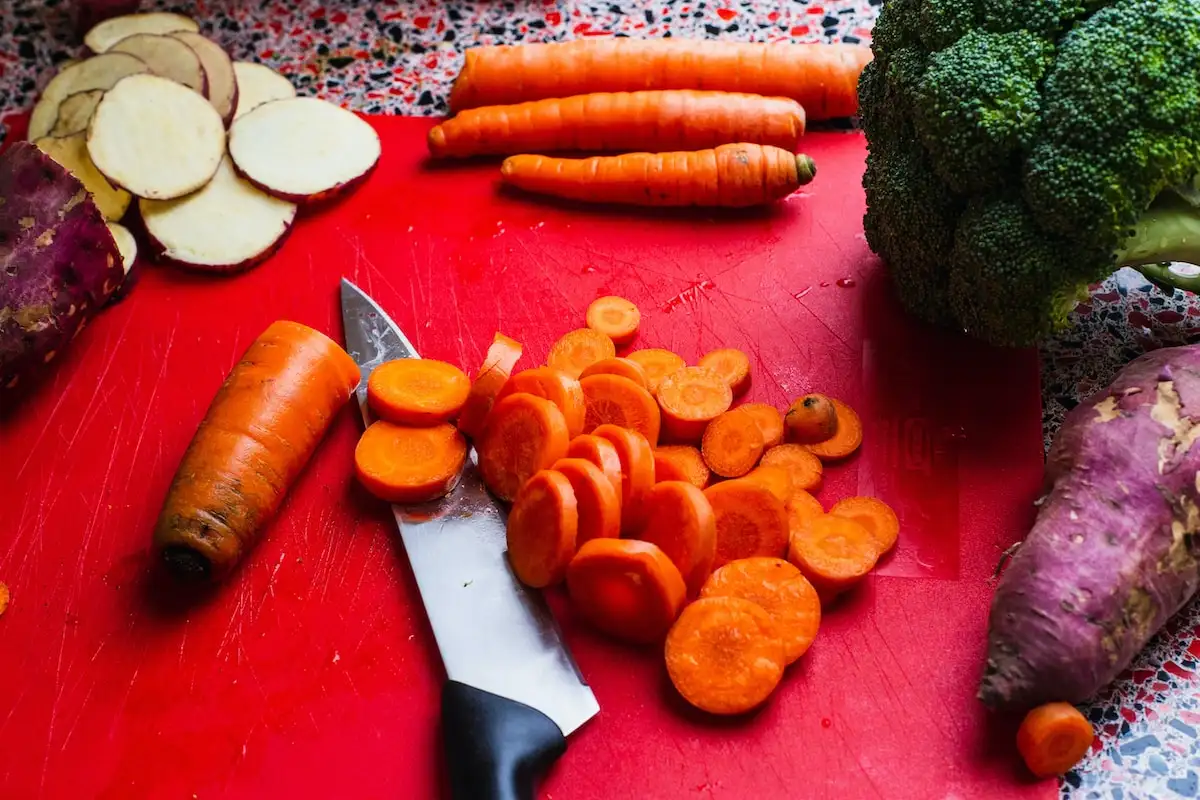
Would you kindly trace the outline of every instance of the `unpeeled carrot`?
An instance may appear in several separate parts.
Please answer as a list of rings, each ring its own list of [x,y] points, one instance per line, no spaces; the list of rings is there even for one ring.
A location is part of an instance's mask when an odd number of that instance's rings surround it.
[[[549,468],[557,461],[567,455],[569,440],[565,419],[558,407],[548,400],[530,394],[515,393],[496,403],[477,449],[480,473],[486,486],[501,500],[512,501],[526,481],[538,472]]]
[[[862,423],[856,412],[847,404],[839,400],[831,398],[837,417],[837,429],[832,437],[823,441],[805,445],[808,450],[823,461],[836,461],[849,457],[861,446],[863,435]]]
[[[572,439],[568,446],[568,457],[587,460],[599,467],[616,491],[620,500],[623,493],[622,465],[619,453],[613,443],[603,437],[592,435],[581,435]]]
[[[621,532],[621,508],[619,491],[599,467],[586,459],[566,457],[556,462],[552,468],[566,477],[572,486],[578,507],[578,523],[577,542],[581,543],[594,538],[618,538]]]
[[[749,358],[744,352],[735,348],[722,348],[709,352],[698,361],[698,366],[714,371],[723,378],[730,387],[735,397],[739,396],[749,389],[751,378],[751,366]]]
[[[448,423],[425,427],[410,427],[379,420],[370,425],[361,436],[354,453],[356,475],[361,484],[375,497],[393,503],[422,503],[444,496],[456,485],[467,456],[467,444],[458,429]]]
[[[573,378],[578,379],[585,368],[599,361],[615,357],[615,346],[608,336],[588,328],[582,328],[571,331],[564,335],[552,345],[547,358],[547,365],[567,374]]]
[[[637,643],[651,643],[661,639],[677,617],[686,599],[686,587],[677,567],[657,546],[646,542],[627,539],[599,538],[584,543],[569,564],[566,573],[566,584],[573,606],[580,615],[596,628],[616,638]]]
[[[714,473],[723,477],[732,478],[744,476],[752,470],[762,456],[764,447],[761,431],[754,417],[737,408],[719,415],[706,426],[703,433],[701,451],[705,462]]]
[[[655,482],[670,481],[685,481],[702,490],[708,486],[712,474],[697,448],[687,445],[665,445],[654,449],[655,471]]]
[[[661,412],[658,404],[648,391],[629,379],[611,374],[600,374],[583,378],[580,382],[586,403],[586,412],[584,432],[590,432],[600,425],[610,424],[640,432],[652,446],[658,443],[661,423]]]
[[[770,614],[784,643],[786,663],[791,664],[798,660],[810,647],[818,632],[821,619],[821,604],[816,590],[797,568],[786,560],[775,558],[753,557],[730,562],[711,574],[700,591],[700,598],[728,596],[737,597],[756,603]]]
[[[373,369],[368,380],[368,402],[371,409],[379,418],[401,425],[436,425],[449,421],[459,413],[470,392],[471,382],[460,369],[446,362],[430,359],[406,358],[389,361]]]
[[[801,104],[811,121],[854,116],[858,109],[857,87],[860,73],[872,56],[869,46],[839,44],[744,43],[682,38],[660,39],[586,39],[557,43],[467,48],[464,64],[452,87],[448,104],[455,113],[469,108],[599,92],[680,89],[701,89],[793,98]]]
[[[610,337],[616,346],[624,346],[633,340],[640,326],[640,312],[636,305],[624,298],[610,295],[600,297],[590,303],[586,313],[587,327]]]
[[[765,205],[783,199],[814,179],[817,167],[810,156],[758,144],[734,143],[703,150],[648,153],[640,152],[576,159],[526,154],[507,157],[501,165],[501,182],[532,193],[583,202],[661,207],[720,207],[735,208]]]
[[[634,538],[656,544],[678,568],[691,595],[695,594],[710,574],[715,556],[716,538],[716,520],[711,504],[700,489],[689,483],[681,481],[667,481],[655,484],[646,495],[642,508],[643,512]]]
[[[516,577],[528,586],[541,588],[561,582],[575,553],[578,525],[578,505],[570,482],[566,476],[553,470],[542,470],[533,475],[522,488],[508,516],[506,535],[508,557]]]
[[[604,359],[589,366],[581,373],[580,379],[602,374],[616,375],[632,381],[645,389],[650,390],[645,370],[636,362],[626,358],[614,357],[615,358]]]
[[[729,409],[732,403],[732,392],[729,386],[715,373],[700,367],[685,367],[664,377],[659,385],[657,397],[662,413],[662,422],[668,436],[674,441],[688,443],[700,442],[707,424]]]
[[[656,348],[650,348],[635,351],[628,353],[626,358],[642,367],[646,375],[647,383],[647,388],[652,394],[656,395],[662,379],[686,366],[684,359],[672,351]]]
[[[338,411],[349,402],[360,380],[359,368],[345,350],[322,333],[291,321],[278,321],[270,325],[245,352],[217,392],[181,460],[162,507],[153,535],[153,543],[167,568],[178,576],[195,579],[218,579],[227,575],[260,537],[268,521],[275,515],[284,497],[309,460]]]
[[[782,443],[784,436],[784,423],[783,416],[776,407],[763,403],[746,403],[737,407],[742,411],[752,415],[758,424],[762,433],[765,449],[770,449]]]
[[[596,428],[593,434],[610,442],[616,450],[620,459],[622,475],[622,530],[637,530],[641,512],[641,505],[646,495],[654,485],[654,468],[653,451],[648,441],[638,432],[613,425],[604,424]]]
[[[874,497],[848,497],[837,502],[830,508],[829,513],[851,519],[859,523],[872,534],[881,556],[891,550],[898,538],[900,523],[894,510],[884,502]]]
[[[1017,747],[1029,769],[1037,776],[1043,778],[1062,775],[1070,770],[1087,754],[1094,740],[1094,734],[1091,724],[1075,706],[1062,702],[1052,702],[1030,710],[1017,731]]]
[[[717,547],[714,569],[737,559],[757,556],[781,557],[787,549],[789,533],[788,518],[784,504],[767,488],[755,482],[737,479],[715,484],[704,491],[716,515],[717,535]]]
[[[812,519],[803,527],[791,533],[788,549],[788,560],[799,568],[824,598],[829,599],[853,587],[875,567],[879,552],[871,533],[859,523],[846,518],[825,514]]]
[[[549,367],[539,367],[520,371],[513,375],[507,382],[497,397],[498,401],[511,394],[521,392],[535,395],[551,401],[562,411],[571,438],[583,432],[586,410],[585,398],[578,381],[565,373]]]
[[[486,422],[499,394],[505,386],[522,354],[523,348],[520,343],[500,333],[496,333],[472,385],[471,390],[457,421],[458,428],[468,437],[476,440],[482,435]]]
[[[767,488],[786,505],[793,495],[792,477],[790,471],[782,466],[772,465],[762,465],[757,467],[744,476],[745,480],[759,483]]]
[[[793,488],[813,492],[819,489],[823,481],[823,463],[802,445],[784,444],[768,450],[762,458],[762,465],[785,467],[791,474]]]
[[[789,407],[784,419],[787,440],[791,443],[808,444],[820,442],[830,439],[836,433],[838,425],[837,411],[830,399],[824,395],[815,393],[796,399]]]

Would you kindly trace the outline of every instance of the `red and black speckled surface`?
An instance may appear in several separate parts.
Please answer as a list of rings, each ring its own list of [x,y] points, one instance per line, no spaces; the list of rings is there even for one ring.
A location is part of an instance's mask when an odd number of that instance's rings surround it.
[[[429,0],[366,2],[303,0],[196,0],[180,3],[146,0],[144,6],[178,10],[202,21],[204,31],[227,47],[235,59],[262,61],[290,78],[302,94],[315,94],[365,112],[434,115],[444,114],[448,87],[460,65],[465,45],[543,41],[598,35],[721,37],[740,40],[869,41],[879,0],[837,0],[800,2],[660,0],[656,2],[563,2],[559,0]],[[1090,757],[1063,782],[1063,796],[1127,800],[1200,796],[1200,603],[1178,616],[1138,659],[1133,669],[1086,709],[1099,732]],[[1045,433],[1052,437],[1066,409],[1105,384],[1122,364],[1148,349],[1200,339],[1200,302],[1181,293],[1166,297],[1137,274],[1126,269],[1094,289],[1091,299],[1077,310],[1073,329],[1042,346]],[[64,1],[0,0],[0,117],[27,109],[56,66],[79,51]]]

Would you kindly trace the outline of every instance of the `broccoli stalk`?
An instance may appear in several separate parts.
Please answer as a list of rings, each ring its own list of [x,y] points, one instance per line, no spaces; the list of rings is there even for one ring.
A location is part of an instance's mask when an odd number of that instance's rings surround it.
[[[1125,243],[1117,255],[1117,264],[1138,269],[1145,277],[1168,290],[1177,289],[1192,292],[1200,292],[1200,268],[1171,266],[1165,262],[1180,262],[1190,265],[1200,265],[1200,208],[1181,196],[1165,192],[1139,220],[1132,235]]]

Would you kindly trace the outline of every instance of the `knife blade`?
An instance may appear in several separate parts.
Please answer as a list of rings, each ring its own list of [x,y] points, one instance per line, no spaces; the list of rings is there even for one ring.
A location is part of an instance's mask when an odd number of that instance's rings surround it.
[[[600,711],[597,699],[582,677],[541,594],[527,589],[515,576],[506,557],[506,515],[482,484],[473,447],[457,486],[442,500],[411,506],[391,506],[446,671],[447,682],[442,695],[443,740],[453,797],[463,800],[532,800],[536,775],[558,758],[566,748],[566,737]],[[374,421],[366,398],[370,373],[383,362],[399,358],[420,358],[415,348],[378,304],[348,279],[340,283],[345,345],[362,372],[356,395],[365,425]]]

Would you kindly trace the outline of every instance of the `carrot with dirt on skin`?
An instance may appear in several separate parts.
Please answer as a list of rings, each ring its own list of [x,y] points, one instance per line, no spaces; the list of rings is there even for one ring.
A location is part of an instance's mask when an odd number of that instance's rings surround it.
[[[776,465],[759,465],[744,476],[745,480],[755,482],[767,488],[779,499],[786,504],[792,496],[794,491],[791,472],[787,468]]]
[[[638,529],[642,503],[655,482],[653,451],[649,443],[643,435],[635,431],[609,424],[596,427],[593,434],[610,442],[616,450],[620,459],[622,479],[622,531],[632,531]]]
[[[879,554],[874,538],[866,528],[853,520],[828,514],[814,518],[801,528],[791,532],[788,548],[788,560],[800,569],[825,600],[830,600],[853,587],[875,567]]]
[[[735,397],[739,396],[749,389],[751,378],[751,366],[749,358],[743,351],[733,348],[722,348],[708,353],[699,360],[697,365],[715,372],[723,378],[730,387]]]
[[[686,600],[686,587],[678,568],[655,544],[636,540],[602,538],[589,541],[581,545],[565,571],[567,590],[575,610],[595,628],[615,638],[641,644],[653,643],[662,639],[678,615]]]
[[[652,395],[656,395],[662,379],[686,366],[684,359],[672,351],[656,348],[650,348],[630,352],[624,357],[641,366],[646,375],[647,388]]]
[[[644,389],[650,390],[645,370],[637,363],[626,358],[614,357],[599,361],[587,367],[581,374],[581,379],[596,375],[616,375],[632,381]]]
[[[270,325],[246,351],[217,392],[181,460],[152,534],[154,546],[167,568],[177,576],[194,579],[218,579],[228,574],[260,537],[268,521],[274,516],[284,497],[309,460],[338,411],[350,401],[362,375],[354,361],[339,345],[318,331],[291,321],[278,321]]]
[[[609,337],[589,328],[581,328],[569,332],[561,337],[552,345],[547,358],[547,366],[565,373],[577,380],[587,367],[599,361],[615,357],[615,346]]]
[[[819,490],[823,481],[823,463],[802,445],[784,444],[770,449],[763,456],[761,463],[766,466],[779,466],[789,470],[793,488],[813,492]]]
[[[610,424],[636,431],[643,435],[652,446],[658,443],[661,424],[661,412],[658,404],[650,393],[631,380],[612,374],[600,374],[583,378],[580,383],[586,404],[584,432],[590,433],[601,425]]]
[[[618,346],[625,346],[634,339],[640,326],[640,312],[636,305],[624,298],[610,295],[600,297],[590,303],[586,312],[586,323],[589,328],[607,336]]]
[[[764,446],[760,427],[754,417],[735,408],[718,416],[706,426],[703,433],[701,451],[705,461],[714,474],[727,478],[741,477],[752,471],[762,456]]]
[[[887,504],[877,498],[856,496],[842,499],[833,505],[828,512],[833,515],[845,517],[856,521],[869,531],[875,540],[881,557],[893,548],[898,538],[900,523],[894,510]]]
[[[501,500],[512,501],[525,483],[536,473],[549,468],[557,461],[567,455],[569,440],[565,419],[558,407],[548,400],[530,394],[515,393],[496,403],[477,448],[480,475],[488,489]]]
[[[746,403],[737,407],[742,411],[752,415],[758,424],[763,436],[764,449],[770,449],[782,443],[784,436],[784,423],[783,416],[776,407],[763,403]]]
[[[812,157],[769,146],[734,142],[705,150],[648,153],[640,152],[577,159],[525,154],[507,157],[501,166],[501,182],[529,193],[583,202],[654,207],[708,207],[741,208],[766,205],[787,197],[814,179],[817,169]]]
[[[821,604],[816,590],[795,566],[785,560],[777,558],[753,557],[730,562],[711,574],[700,591],[700,597],[738,597],[758,604],[773,618],[784,644],[786,663],[791,664],[798,660],[810,647],[818,632],[821,619]]]
[[[719,375],[701,367],[685,367],[665,377],[659,385],[657,397],[662,413],[663,427],[671,440],[682,443],[699,443],[708,424],[729,409],[732,403],[732,391]]]
[[[716,538],[716,521],[712,506],[701,490],[689,483],[680,481],[667,481],[655,484],[645,496],[638,530],[633,534],[633,538],[657,545],[678,568],[690,595],[694,595],[710,574],[715,556]]]
[[[711,473],[700,452],[697,448],[687,445],[664,445],[654,449],[655,477],[656,482],[671,481],[685,481],[701,489],[707,488],[711,477]]]
[[[531,394],[551,401],[562,411],[571,438],[583,432],[586,409],[586,404],[582,389],[577,380],[562,372],[548,367],[538,367],[517,372],[509,379],[497,397],[497,401],[517,392]]]
[[[496,333],[473,383],[470,392],[457,421],[458,427],[463,434],[473,439],[478,439],[482,433],[497,397],[508,381],[524,350],[520,343],[500,333]]]
[[[630,91],[626,92],[598,92],[504,105],[491,105],[465,110],[431,129],[426,140],[433,157],[464,157],[562,151],[617,152],[707,149],[725,143],[742,141],[795,150],[805,130],[805,112],[801,105],[792,99],[751,94],[697,90]]]
[[[862,423],[856,412],[844,402],[831,398],[830,400],[836,412],[837,420],[836,432],[828,439],[819,442],[803,445],[812,453],[823,461],[837,461],[847,458],[858,450],[862,443],[863,433]]]
[[[560,583],[575,552],[579,518],[577,501],[570,480],[561,473],[551,470],[543,470],[534,474],[523,486],[508,516],[506,534],[508,558],[515,574],[522,583],[534,588],[541,588]]]
[[[1074,706],[1064,702],[1053,702],[1036,707],[1028,712],[1017,732],[1017,747],[1030,771],[1039,778],[1047,778],[1064,774],[1073,768],[1087,753],[1093,743],[1095,734],[1087,718]]]
[[[431,359],[405,358],[387,362],[375,368],[369,376],[367,390],[369,407],[379,418],[399,425],[430,426],[448,422],[460,412],[470,392],[471,384],[465,373],[449,363]]]
[[[789,525],[785,504],[762,484],[742,479],[736,479],[715,484],[704,491],[716,515],[717,539],[714,569],[737,559],[759,556],[770,557],[783,557],[788,545]]]
[[[837,430],[838,424],[837,411],[831,400],[823,394],[809,394],[795,400],[789,407],[784,418],[787,440],[792,443],[809,444],[825,441],[833,437]]]
[[[599,436],[586,434],[575,437],[569,442],[567,457],[587,460],[599,468],[615,489],[619,500],[621,500],[623,491],[622,463],[619,453],[611,441]]]
[[[619,488],[615,487],[601,469],[586,459],[566,457],[556,462],[551,468],[566,477],[572,486],[578,507],[578,521],[577,540],[580,544],[593,538],[619,538],[621,531],[621,510]]]
[[[455,426],[446,423],[429,427],[408,427],[381,420],[369,426],[360,438],[353,454],[357,479],[372,495],[387,502],[400,504],[428,502],[448,494],[457,483],[467,456],[467,443]]]

